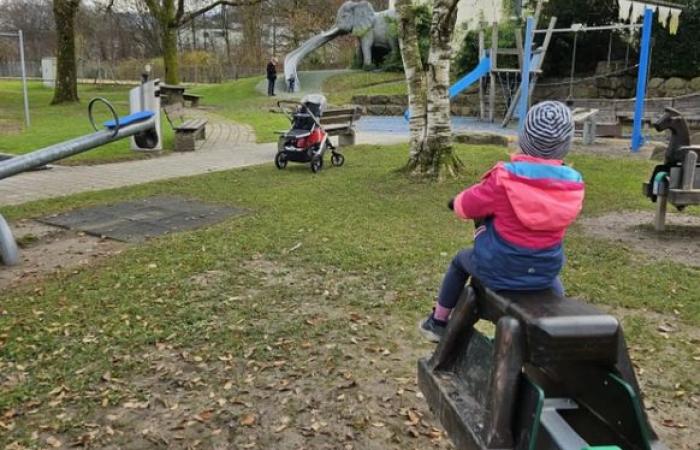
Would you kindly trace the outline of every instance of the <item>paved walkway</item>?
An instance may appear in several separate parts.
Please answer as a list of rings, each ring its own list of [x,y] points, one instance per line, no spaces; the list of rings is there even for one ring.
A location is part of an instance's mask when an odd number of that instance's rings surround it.
[[[276,144],[256,144],[253,130],[247,126],[210,118],[207,128],[207,138],[195,152],[175,153],[157,158],[91,166],[55,166],[50,170],[23,173],[0,181],[0,206],[13,205],[41,199],[63,196],[88,191],[94,191],[120,187],[177,177],[195,175],[264,163],[272,161],[276,151]]]
[[[301,92],[291,93],[286,91],[286,83],[284,79],[284,73],[278,73],[276,85],[276,95],[282,99],[293,99],[300,98],[304,95],[318,93],[322,92],[322,86],[325,80],[332,76],[342,74],[346,74],[354,72],[353,70],[343,69],[337,70],[328,70],[302,71],[298,72],[299,79],[301,88]],[[256,90],[263,95],[267,95],[267,80],[263,78],[256,86]]]
[[[210,115],[207,127],[207,138],[194,152],[174,153],[159,158],[89,166],[55,166],[50,170],[23,173],[0,181],[0,206],[16,205],[31,201],[64,196],[84,192],[116,188],[172,178],[197,175],[272,162],[276,151],[276,143],[256,144],[254,132],[249,126],[234,123]],[[358,133],[358,144],[395,143],[406,141],[407,137],[399,134]]]

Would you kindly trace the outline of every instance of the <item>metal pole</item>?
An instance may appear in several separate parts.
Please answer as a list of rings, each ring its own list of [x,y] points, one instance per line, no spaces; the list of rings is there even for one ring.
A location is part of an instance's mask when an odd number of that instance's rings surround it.
[[[485,88],[484,79],[483,77],[479,79],[479,93],[480,115],[480,120],[485,120],[486,113],[485,96]],[[484,29],[480,25],[478,37],[479,51],[479,60],[481,61],[485,56],[485,40]]]
[[[21,67],[23,88],[24,101],[24,105],[25,123],[27,128],[29,128],[31,124],[29,108],[27,81],[24,50],[23,33],[21,29],[18,32],[19,47]]]
[[[0,180],[36,167],[86,151],[136,134],[156,127],[155,118],[150,119],[121,127],[116,134],[113,130],[105,129],[94,133],[57,144],[0,162]]]
[[[619,24],[617,25],[595,26],[585,26],[581,28],[560,28],[551,30],[554,33],[568,33],[576,31],[583,32],[601,31],[614,30],[634,30],[639,29],[643,26],[639,24],[633,24],[629,25],[623,24]],[[546,29],[538,29],[533,32],[536,34],[544,34],[549,31]]]
[[[520,118],[519,125],[519,129],[522,130],[524,126],[527,113],[529,109],[530,91],[529,87],[530,83],[530,70],[532,55],[533,35],[534,23],[534,19],[531,15],[527,20],[525,41],[523,62],[522,71],[521,93],[519,107],[519,112]]]
[[[499,34],[498,23],[493,21],[492,25],[491,48],[491,68],[489,82],[489,121],[493,123],[495,119],[496,97],[496,75],[498,56]]]
[[[634,124],[631,144],[633,152],[637,153],[644,144],[644,138],[642,133],[642,129],[645,110],[645,100],[646,94],[652,31],[652,24],[654,12],[651,8],[646,8],[644,16],[643,29],[640,53],[640,60],[638,74],[635,108]]]
[[[578,34],[576,31],[574,34],[574,45],[572,57],[570,77],[569,99],[573,99],[574,84],[574,80],[576,64],[577,48]]]

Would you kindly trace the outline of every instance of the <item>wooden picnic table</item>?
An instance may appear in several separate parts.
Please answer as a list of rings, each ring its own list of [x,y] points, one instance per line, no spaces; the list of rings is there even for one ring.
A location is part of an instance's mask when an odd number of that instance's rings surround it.
[[[184,101],[184,93],[187,87],[180,85],[160,84],[160,90],[162,99],[166,101],[164,103],[168,104],[183,103]]]
[[[161,100],[164,105],[173,105],[179,103],[183,105],[189,102],[191,107],[195,107],[199,106],[199,101],[201,100],[202,96],[185,92],[187,87],[180,85],[176,85],[160,84],[161,96]]]

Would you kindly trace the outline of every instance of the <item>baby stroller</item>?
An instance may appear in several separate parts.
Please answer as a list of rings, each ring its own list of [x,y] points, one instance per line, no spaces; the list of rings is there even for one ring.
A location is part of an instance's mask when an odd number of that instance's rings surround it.
[[[319,172],[323,167],[323,156],[328,149],[332,151],[331,163],[338,168],[344,164],[344,156],[338,152],[335,146],[331,142],[327,133],[321,125],[320,120],[326,105],[325,96],[318,94],[304,96],[300,102],[286,101],[279,101],[278,105],[289,118],[292,125],[291,129],[280,136],[277,153],[275,157],[275,164],[278,169],[284,169],[289,161],[301,163],[310,163],[311,170],[315,173]]]

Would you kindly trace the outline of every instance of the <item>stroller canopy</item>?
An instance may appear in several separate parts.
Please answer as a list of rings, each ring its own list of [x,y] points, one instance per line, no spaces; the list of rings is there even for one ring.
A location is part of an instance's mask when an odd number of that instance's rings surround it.
[[[303,97],[301,101],[316,117],[321,117],[327,105],[327,101],[325,96],[321,94],[310,94]]]

